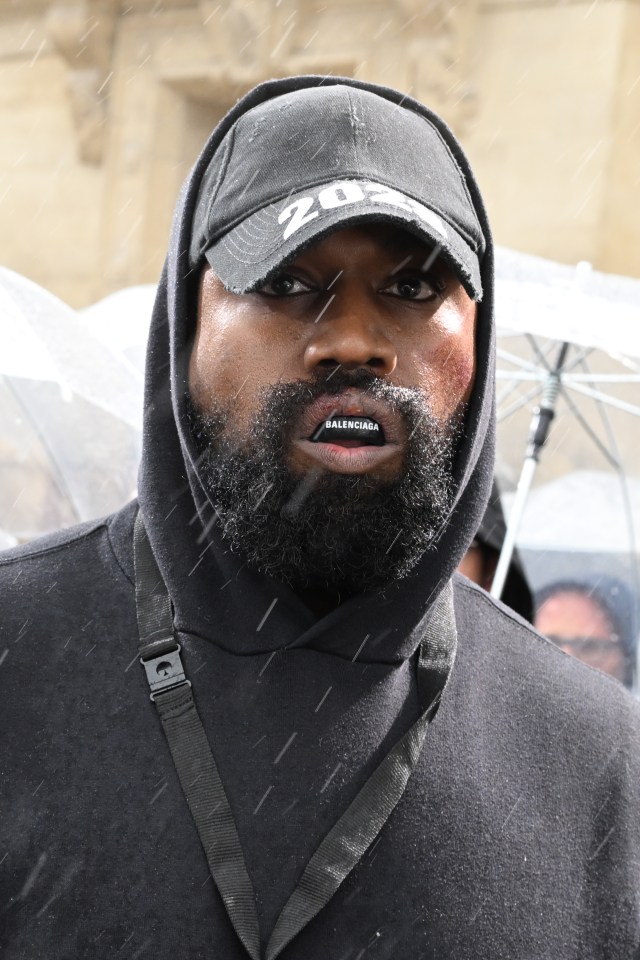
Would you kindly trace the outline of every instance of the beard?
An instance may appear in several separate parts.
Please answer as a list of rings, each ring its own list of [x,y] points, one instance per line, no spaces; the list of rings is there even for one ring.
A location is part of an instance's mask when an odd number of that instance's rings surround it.
[[[332,589],[344,595],[381,589],[407,575],[429,547],[434,547],[452,506],[452,461],[462,429],[462,409],[443,423],[433,416],[423,390],[394,387],[364,370],[349,373],[339,368],[333,376],[273,385],[261,395],[261,407],[247,430],[241,436],[234,428],[231,410],[216,406],[200,412],[187,396],[190,430],[198,451],[198,475],[219,518],[224,539],[248,566],[295,589]],[[396,479],[384,481],[371,475],[346,475],[311,467],[305,474],[292,472],[287,463],[293,439],[293,429],[302,409],[322,394],[337,395],[350,386],[384,402],[402,418],[406,431],[404,458]]]

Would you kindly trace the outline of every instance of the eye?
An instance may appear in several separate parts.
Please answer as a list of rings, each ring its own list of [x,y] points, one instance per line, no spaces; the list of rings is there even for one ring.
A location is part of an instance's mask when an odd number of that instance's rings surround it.
[[[419,274],[409,274],[397,278],[380,290],[381,293],[407,300],[428,301],[435,299],[438,293],[442,292],[444,285],[434,278]]]
[[[283,272],[276,274],[270,281],[259,288],[259,292],[268,296],[281,297],[289,297],[311,292],[313,288],[291,273]]]

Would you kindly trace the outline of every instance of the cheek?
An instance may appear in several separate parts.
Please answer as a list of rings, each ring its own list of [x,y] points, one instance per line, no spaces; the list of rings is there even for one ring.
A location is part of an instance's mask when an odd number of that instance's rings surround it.
[[[433,324],[421,354],[420,365],[422,385],[430,396],[433,412],[442,421],[454,414],[461,404],[469,400],[473,387],[475,375],[475,304],[472,311],[467,311],[462,316],[458,310],[441,311],[433,319]]]
[[[237,387],[236,382],[238,370],[245,367],[245,358],[238,353],[242,350],[242,343],[237,343],[232,331],[226,328],[225,324],[212,323],[210,316],[207,321],[199,323],[191,355],[189,367],[189,388],[193,401],[200,410],[205,411],[215,402],[224,403]]]
[[[245,341],[241,334],[242,328],[242,316],[237,303],[227,293],[210,271],[203,276],[200,291],[197,326],[189,364],[189,388],[192,399],[197,408],[206,413],[215,404],[227,408],[233,397],[239,393],[243,380],[250,371],[246,370],[247,354]],[[237,381],[242,370],[242,378]]]
[[[454,342],[443,346],[436,351],[434,363],[441,386],[442,393],[451,414],[461,403],[466,402],[469,398],[473,387],[475,372],[475,360],[473,348],[467,349],[465,344]]]
[[[204,412],[216,405],[228,410],[237,426],[247,426],[259,408],[262,389],[273,384],[294,367],[289,355],[295,338],[288,336],[283,323],[273,322],[268,310],[264,310],[251,301],[230,295],[215,281],[205,279],[202,285],[199,309],[199,319],[189,364],[189,388],[193,401],[197,408]]]

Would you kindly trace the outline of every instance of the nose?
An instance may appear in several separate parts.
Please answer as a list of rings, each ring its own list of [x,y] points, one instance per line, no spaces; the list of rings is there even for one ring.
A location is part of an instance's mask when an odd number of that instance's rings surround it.
[[[339,296],[331,297],[314,324],[314,330],[305,350],[304,360],[306,370],[310,372],[319,367],[331,368],[339,366],[345,369],[369,368],[379,376],[390,374],[397,365],[397,352],[384,318],[379,315],[371,299],[364,296],[351,296],[345,291]]]

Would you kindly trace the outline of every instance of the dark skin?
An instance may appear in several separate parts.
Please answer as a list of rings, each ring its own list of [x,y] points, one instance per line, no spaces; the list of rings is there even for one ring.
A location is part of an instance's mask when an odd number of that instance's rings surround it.
[[[339,366],[346,370],[365,368],[396,387],[419,388],[425,392],[435,416],[444,422],[468,400],[474,383],[476,305],[451,270],[439,260],[429,266],[430,246],[391,224],[375,223],[338,230],[308,247],[270,283],[259,291],[239,296],[228,291],[209,268],[201,276],[197,329],[189,369],[189,384],[193,402],[204,412],[214,400],[233,411],[229,427],[241,438],[260,407],[260,390],[283,380],[309,379],[319,370],[329,376]],[[369,473],[382,481],[397,477],[403,466],[403,440],[400,436],[397,443],[388,444],[374,463],[338,450],[334,470],[344,473]],[[291,442],[288,466],[293,473],[302,475],[318,467],[313,444],[305,443],[302,433]],[[312,608],[325,611],[339,601],[336,590],[304,597]],[[356,392],[336,398],[342,413],[360,413],[360,397]]]
[[[485,545],[479,545],[471,544],[457,569],[464,575],[490,592],[500,553]]]

